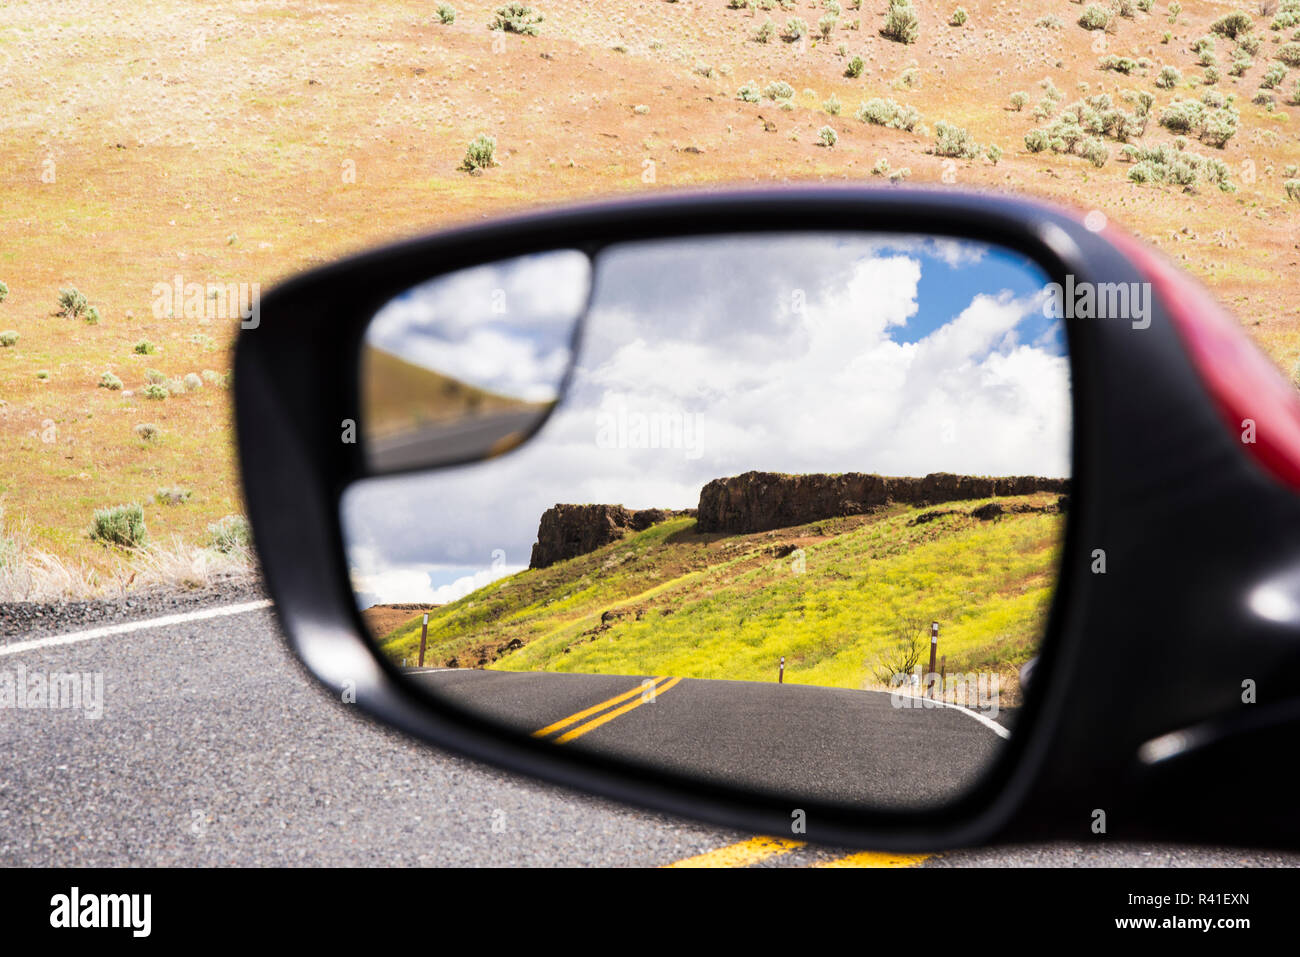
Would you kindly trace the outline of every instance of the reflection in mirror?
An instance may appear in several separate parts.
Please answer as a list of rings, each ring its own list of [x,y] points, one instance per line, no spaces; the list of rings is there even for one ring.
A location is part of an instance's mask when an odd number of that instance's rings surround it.
[[[784,796],[895,809],[937,805],[957,797],[987,768],[1015,727],[1019,669],[1036,655],[1054,590],[1067,501],[1071,423],[1069,369],[1062,326],[1044,306],[1047,277],[1038,265],[1007,249],[948,239],[852,234],[697,237],[613,246],[600,253],[579,352],[556,411],[526,443],[495,460],[355,483],[344,496],[342,519],[356,598],[378,647],[421,688],[551,743]],[[483,356],[452,351],[430,367],[467,382]]]
[[[362,350],[360,377],[364,440],[369,470],[378,472],[486,457],[512,448],[543,420],[557,399],[571,360],[575,331],[590,290],[590,261],[583,252],[559,250],[481,265],[447,274],[407,291],[383,306],[368,326]]]

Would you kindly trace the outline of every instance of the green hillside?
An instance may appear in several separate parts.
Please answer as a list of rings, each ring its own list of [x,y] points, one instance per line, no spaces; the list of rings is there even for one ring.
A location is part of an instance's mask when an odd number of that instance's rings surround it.
[[[990,521],[969,514],[992,499],[921,508],[895,506],[877,513],[748,535],[699,534],[692,518],[674,518],[578,558],[505,578],[431,613],[426,664],[590,673],[674,675],[699,678],[775,680],[778,658],[786,656],[786,681],[856,688],[872,681],[873,666],[894,647],[901,622],[940,620],[942,651],[951,670],[1011,671],[1034,653],[1052,593],[1064,517],[1054,509],[1055,495],[996,499],[1008,511]],[[399,660],[418,651],[419,620],[382,638],[382,650]]]

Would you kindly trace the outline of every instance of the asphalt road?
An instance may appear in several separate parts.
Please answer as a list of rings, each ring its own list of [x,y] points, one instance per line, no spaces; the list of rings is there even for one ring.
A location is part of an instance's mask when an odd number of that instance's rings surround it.
[[[95,720],[83,709],[0,709],[0,865],[500,865],[660,866],[702,855],[705,863],[792,866],[834,862],[898,864],[917,861],[759,839],[632,809],[511,776],[427,749],[364,720],[314,686],[284,649],[271,611],[263,610],[18,651],[15,633],[0,641],[0,674],[81,672],[102,677],[102,715]],[[1300,855],[1090,843],[952,853],[923,860],[921,866],[1008,865],[1298,865]],[[667,691],[655,707],[664,705],[685,686]]]
[[[956,708],[897,708],[889,694],[770,682],[683,679],[675,682],[652,677],[498,672],[465,669],[426,671],[412,678],[432,692],[527,734],[554,727],[545,737],[561,746],[583,749],[698,778],[790,795],[797,807],[799,795],[869,807],[915,807],[940,803],[961,794],[991,763],[1003,738],[995,730]]]
[[[368,440],[367,452],[371,468],[377,471],[388,471],[480,457],[488,450],[503,445],[513,445],[519,436],[533,428],[544,413],[534,409],[499,412],[403,432],[393,436]]]

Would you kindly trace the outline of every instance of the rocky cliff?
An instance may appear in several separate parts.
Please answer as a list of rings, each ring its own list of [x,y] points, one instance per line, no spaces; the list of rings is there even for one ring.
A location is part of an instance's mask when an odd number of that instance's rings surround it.
[[[748,472],[741,475],[713,480],[701,490],[698,509],[679,511],[659,509],[630,510],[620,505],[586,505],[558,504],[543,513],[529,567],[541,568],[581,555],[674,516],[695,515],[699,532],[750,533],[868,512],[887,503],[929,505],[944,502],[1045,492],[1067,495],[1069,480],[1029,476],[985,477],[933,473],[921,478],[899,478],[860,473],[787,475],[763,472]]]
[[[629,531],[641,531],[669,518],[684,514],[693,514],[693,510],[681,511],[657,509],[630,510],[620,505],[586,505],[558,504],[544,512],[539,523],[538,536],[531,553],[530,568],[545,568],[557,562],[585,554],[620,538]]]
[[[1045,492],[1067,494],[1069,480],[1031,476],[987,477],[932,473],[921,478],[891,477],[860,473],[787,475],[763,472],[747,472],[742,475],[712,480],[700,492],[697,529],[702,532],[748,533],[807,523],[827,518],[859,514],[890,503],[930,505],[942,502]]]

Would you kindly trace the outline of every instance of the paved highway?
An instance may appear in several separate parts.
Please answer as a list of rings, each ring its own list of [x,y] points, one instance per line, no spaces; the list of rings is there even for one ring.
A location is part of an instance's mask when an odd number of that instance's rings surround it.
[[[497,672],[465,669],[425,671],[412,679],[437,694],[519,730],[556,742],[696,777],[780,793],[865,806],[916,807],[959,795],[990,764],[1006,730],[955,708],[896,708],[889,694],[788,684],[650,677]]]
[[[620,806],[522,779],[424,748],[361,719],[317,688],[285,651],[271,610],[258,607],[240,613],[141,626],[132,631],[40,644],[60,634],[58,611],[43,614],[39,627],[8,628],[19,612],[0,607],[0,672],[13,675],[75,671],[102,679],[101,716],[89,716],[94,709],[0,708],[0,865],[500,865],[658,866],[674,863],[759,866],[854,865],[1300,865],[1300,855],[1091,843],[961,852],[925,858],[857,853],[724,831]],[[691,682],[661,693],[656,710],[680,693],[679,708],[691,708]]]

